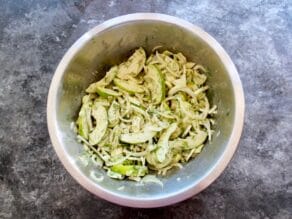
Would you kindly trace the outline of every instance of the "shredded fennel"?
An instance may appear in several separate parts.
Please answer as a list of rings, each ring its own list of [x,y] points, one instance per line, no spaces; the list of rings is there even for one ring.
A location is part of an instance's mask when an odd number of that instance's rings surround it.
[[[217,112],[217,106],[211,106],[206,95],[207,86],[205,84],[207,78],[205,74],[206,70],[203,66],[187,61],[186,57],[181,53],[176,54],[169,51],[159,52],[156,47],[148,58],[143,48],[137,49],[128,60],[110,69],[101,80],[91,84],[86,90],[87,94],[83,98],[77,121],[75,127],[79,141],[84,145],[85,151],[98,167],[105,168],[108,176],[117,179],[128,179],[136,181],[162,183],[152,174],[164,175],[173,168],[182,168],[182,163],[187,162],[201,152],[207,139],[210,140],[213,133],[211,129],[214,122],[211,116]],[[96,176],[93,171],[91,177],[98,181],[103,179]]]

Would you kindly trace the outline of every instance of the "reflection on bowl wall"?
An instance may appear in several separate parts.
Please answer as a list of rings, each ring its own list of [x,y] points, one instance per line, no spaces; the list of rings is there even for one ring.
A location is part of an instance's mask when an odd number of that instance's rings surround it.
[[[167,205],[178,202],[198,193],[205,188],[217,178],[227,165],[236,149],[240,136],[243,124],[244,108],[244,100],[242,86],[236,69],[230,58],[219,44],[208,34],[199,28],[187,22],[177,18],[160,14],[145,13],[127,15],[112,19],[94,28],[82,36],[67,52],[60,63],[56,71],[50,87],[47,110],[48,125],[51,139],[54,147],[60,159],[68,171],[80,184],[91,192],[107,200],[118,204],[135,207],[155,207]],[[155,46],[162,46],[161,50],[169,50],[173,52],[182,52],[189,60],[206,66],[209,70],[207,84],[210,87],[208,93],[211,104],[217,105],[218,113],[215,118],[217,124],[213,127],[215,131],[211,142],[207,142],[202,152],[194,159],[184,165],[183,169],[171,171],[166,177],[160,177],[164,185],[163,188],[155,184],[146,184],[142,186],[132,181],[120,181],[107,177],[105,171],[91,166],[86,167],[78,161],[78,157],[83,150],[83,146],[77,142],[75,133],[70,128],[70,124],[75,120],[81,104],[81,98],[85,94],[85,90],[89,84],[103,77],[109,66],[118,64],[125,60],[136,48],[143,47],[149,54]],[[97,182],[90,177],[90,172],[93,168],[105,176],[103,181]]]

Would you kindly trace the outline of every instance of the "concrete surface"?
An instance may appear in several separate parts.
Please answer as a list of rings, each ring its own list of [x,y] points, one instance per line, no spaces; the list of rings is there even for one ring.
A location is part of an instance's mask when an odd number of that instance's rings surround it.
[[[30,0],[0,0],[0,218],[178,218],[292,218],[292,72],[292,0],[227,0],[172,1],[162,0],[153,1],[127,0],[96,1],[88,0],[52,0],[48,1]],[[57,64],[69,46],[88,29],[110,18],[133,12],[160,12],[180,17],[200,26],[214,36],[223,46],[234,60],[243,83],[246,97],[246,114],[244,132],[236,155],[226,170],[218,180],[202,193],[184,202],[168,207],[156,209],[134,209],[121,207],[102,200],[92,195],[79,186],[63,168],[51,146],[46,124],[46,99],[50,82]]]

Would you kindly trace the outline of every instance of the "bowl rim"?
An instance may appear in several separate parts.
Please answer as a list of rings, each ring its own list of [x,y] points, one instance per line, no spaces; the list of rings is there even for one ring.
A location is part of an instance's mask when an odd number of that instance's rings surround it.
[[[228,54],[218,42],[209,34],[200,28],[185,20],[169,15],[157,13],[134,13],[113,18],[91,29],[80,37],[68,50],[58,65],[55,72],[50,87],[47,102],[47,121],[50,138],[53,146],[64,167],[77,182],[90,192],[108,201],[124,206],[145,208],[160,207],[170,205],[184,200],[197,194],[209,186],[212,182],[216,180],[226,167],[235,153],[242,132],[244,121],[244,110],[245,106],[244,95],[241,81],[236,68]],[[56,110],[57,106],[58,88],[64,73],[69,63],[77,52],[81,49],[83,45],[87,42],[94,36],[107,29],[120,24],[128,23],[134,21],[155,21],[173,24],[181,27],[193,33],[203,41],[208,44],[221,60],[229,75],[234,93],[235,105],[234,126],[226,148],[216,163],[200,180],[192,183],[191,185],[171,194],[156,198],[140,198],[118,194],[108,190],[94,183],[78,169],[74,163],[73,159],[68,157],[62,142],[59,141],[60,135],[58,130]]]

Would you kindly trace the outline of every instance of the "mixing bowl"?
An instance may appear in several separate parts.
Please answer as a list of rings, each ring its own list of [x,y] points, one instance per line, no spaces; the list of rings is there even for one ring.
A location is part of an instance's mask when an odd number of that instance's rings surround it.
[[[47,106],[47,117],[49,132],[54,149],[68,172],[85,188],[92,193],[111,202],[126,206],[147,208],[169,205],[186,199],[200,192],[213,182],[222,172],[231,159],[237,147],[243,126],[244,110],[244,97],[241,82],[236,69],[230,58],[216,40],[204,31],[190,23],[175,17],[161,14],[147,13],[140,13],[122,16],[109,20],[85,33],[68,51],[59,64],[52,80],[49,92]],[[218,106],[218,113],[215,118],[216,122],[212,141],[207,143],[201,154],[183,166],[183,169],[173,171],[165,177],[159,177],[163,183],[163,187],[157,184],[150,183],[142,184],[131,181],[120,181],[107,177],[104,171],[91,165],[84,166],[78,157],[83,150],[82,146],[76,139],[74,131],[70,128],[72,121],[76,120],[82,97],[87,86],[91,83],[103,77],[105,71],[110,66],[123,62],[137,47],[143,47],[149,54],[154,46],[162,46],[162,50],[166,49],[176,52],[181,52],[190,60],[206,66],[209,70],[207,83],[210,87],[208,94],[210,101]],[[96,180],[90,176],[93,170],[100,176],[104,175],[103,180]]]

